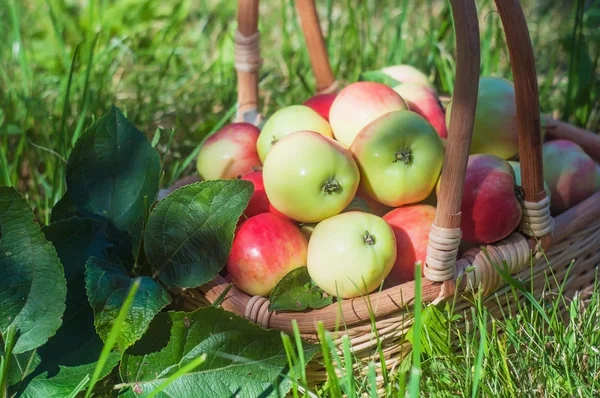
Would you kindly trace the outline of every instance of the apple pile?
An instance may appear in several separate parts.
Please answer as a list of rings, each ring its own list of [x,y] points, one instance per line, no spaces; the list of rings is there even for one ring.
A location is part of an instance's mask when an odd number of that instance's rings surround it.
[[[452,99],[445,110],[433,85],[424,73],[408,64],[382,68],[378,73],[387,77],[385,82],[362,80],[348,84],[339,93],[316,95],[299,104],[293,104],[277,109],[260,129],[249,123],[230,123],[204,141],[197,159],[197,170],[201,179],[243,179],[253,183],[254,192],[236,230],[226,269],[227,276],[238,288],[251,295],[268,296],[282,278],[299,267],[306,267],[312,281],[327,294],[341,298],[351,298],[370,293],[382,286],[394,286],[414,279],[415,263],[425,261],[429,232],[434,219],[441,178]],[[465,178],[461,223],[464,243],[468,245],[489,244],[503,239],[517,229],[522,217],[519,171],[515,96],[512,81],[495,77],[481,77],[473,135]],[[555,215],[567,210],[600,189],[600,167],[575,143],[558,140],[545,143],[543,148],[546,188]]]

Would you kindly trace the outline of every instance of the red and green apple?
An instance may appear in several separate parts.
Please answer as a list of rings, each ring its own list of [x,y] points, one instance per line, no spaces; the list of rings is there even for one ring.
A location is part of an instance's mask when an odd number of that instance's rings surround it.
[[[306,266],[308,242],[298,227],[290,221],[270,213],[262,213],[248,219],[238,229],[235,235],[226,267],[228,276],[238,288],[250,295],[268,296],[279,281],[289,272],[299,267]]]
[[[430,123],[421,116],[408,110],[398,110],[386,114],[378,118],[364,128],[358,135],[350,148],[360,169],[361,177],[361,190],[373,199],[382,204],[391,207],[420,202],[431,194],[440,175],[443,163],[444,149],[441,139]]]

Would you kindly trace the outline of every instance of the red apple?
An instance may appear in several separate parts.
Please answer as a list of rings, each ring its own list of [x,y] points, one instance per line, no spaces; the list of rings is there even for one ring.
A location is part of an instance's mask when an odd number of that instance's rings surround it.
[[[329,94],[319,94],[311,97],[302,104],[311,108],[328,121],[329,121],[329,114],[331,106],[333,102],[337,95],[337,93],[333,93]]]
[[[415,262],[420,262],[424,264],[426,258],[429,234],[435,215],[436,208],[429,205],[419,204],[400,207],[395,209],[383,216],[383,217],[393,229],[396,239],[397,255],[395,264],[386,281],[392,285],[398,285],[414,279],[415,267]]]
[[[505,160],[497,156],[476,154],[469,156],[464,185],[464,190],[461,207],[461,228],[464,241],[475,244],[489,244],[505,238],[516,229],[520,222],[522,215],[522,209],[515,192],[515,178],[512,166]]]
[[[550,189],[551,195],[551,210],[553,214],[559,214],[576,205],[600,189],[600,167],[579,145],[567,140],[555,140],[547,142],[543,146],[544,179]]]
[[[342,144],[345,148],[349,148],[355,138],[362,129],[379,117],[392,111],[409,109],[407,105],[400,95],[391,88],[381,83],[364,81],[352,83],[341,90],[331,105],[329,116],[330,122],[335,139]]]
[[[272,206],[267,196],[264,188],[263,175],[262,171],[251,171],[240,179],[252,182],[254,186],[253,194],[245,211],[244,210],[244,215],[249,218],[261,213],[271,213],[287,219],[289,219]]]
[[[440,137],[444,139],[447,138],[447,130],[444,110],[437,96],[429,87],[419,83],[413,82],[409,83],[404,83],[393,88],[407,103],[410,110],[424,117],[435,129]]]
[[[197,170],[202,180],[225,179],[234,179],[242,176],[250,172],[261,168],[261,162],[257,152],[256,146],[260,131],[257,127],[249,123],[242,122],[240,123],[231,123],[226,125],[205,141],[200,149],[197,159]]]
[[[250,295],[259,295],[267,297],[279,281],[288,273],[294,269],[306,265],[308,244],[306,238],[297,226],[287,220],[270,213],[262,213],[248,219],[240,226],[235,235],[227,265],[228,276],[237,287]]]

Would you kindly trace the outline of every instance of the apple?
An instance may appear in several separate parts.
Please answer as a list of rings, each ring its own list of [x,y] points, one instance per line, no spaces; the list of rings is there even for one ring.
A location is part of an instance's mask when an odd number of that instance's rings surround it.
[[[262,213],[248,219],[240,226],[235,235],[228,260],[226,265],[228,276],[238,288],[250,295],[268,296],[279,281],[289,272],[299,267],[306,265],[308,244],[305,237],[297,226],[287,220],[270,213]]]
[[[260,132],[259,128],[249,123],[241,122],[239,123],[231,123],[224,126],[203,143],[198,154],[196,164],[198,174],[202,180],[227,179],[234,179],[244,175],[254,170],[260,169],[262,165],[256,149],[256,145]]]
[[[264,187],[269,200],[276,209],[291,219],[305,223],[314,223],[339,213],[350,204],[357,191],[360,179],[358,168],[351,154],[336,141],[312,131],[300,131],[288,135],[279,141],[271,150],[265,161],[263,168]]]
[[[419,83],[409,82],[411,83],[404,83],[393,88],[407,103],[409,110],[413,111],[422,116],[431,123],[441,138],[447,139],[447,130],[444,110],[437,96],[430,88]]]
[[[314,229],[308,245],[307,268],[311,278],[322,290],[331,295],[343,298],[351,298],[369,293],[378,288],[391,271],[396,258],[396,247],[394,233],[388,223],[382,218],[372,214],[356,211],[352,211],[336,215],[318,223]]]
[[[470,154],[492,154],[507,160],[518,154],[518,136],[517,119],[514,86],[512,82],[506,79],[497,77],[480,77],[477,104],[470,149]],[[446,123],[449,124],[452,105],[451,99],[446,109]]]
[[[410,65],[404,64],[389,66],[381,69],[381,71],[399,83],[417,83],[428,87],[435,95],[436,93],[435,87],[431,83],[429,79],[422,71],[415,67]]]
[[[461,207],[461,223],[462,237],[465,242],[473,244],[489,244],[505,238],[517,228],[521,220],[522,214],[522,208],[515,192],[515,177],[513,169],[507,161],[495,155],[476,154],[469,156],[464,183],[464,189]],[[437,185],[438,197],[440,184]]]
[[[516,161],[509,161],[509,163],[513,169],[515,176],[515,184],[520,187],[522,187],[521,180],[520,162]],[[544,180],[544,185],[546,193],[546,194],[550,199],[551,197],[551,192],[549,187],[547,183]]]
[[[567,140],[554,140],[546,143],[542,146],[544,170],[544,179],[548,185],[551,193],[551,210],[553,214],[559,214],[576,205],[600,189],[600,167],[579,145]]]
[[[277,142],[287,135],[297,131],[305,130],[317,132],[324,136],[333,138],[333,134],[329,122],[315,111],[309,107],[304,105],[291,105],[278,110],[270,116],[263,126],[257,142],[257,150],[261,161],[264,163],[267,155],[276,142]]]
[[[408,109],[407,105],[400,95],[391,88],[381,83],[364,81],[352,83],[341,90],[331,105],[329,116],[331,125],[335,139],[339,142],[346,148],[350,147],[355,138],[361,130],[374,120],[383,115],[390,112],[403,109]]]
[[[329,112],[332,104],[338,93],[332,93],[330,94],[319,94],[312,97],[305,101],[303,104],[309,107],[317,112],[321,116],[329,122]]]
[[[440,175],[443,163],[444,149],[441,139],[431,125],[422,116],[407,110],[398,110],[383,115],[364,128],[356,138],[349,150],[354,154],[361,173],[361,190],[374,200],[387,206],[396,207],[425,200],[432,192]]]
[[[436,208],[432,206],[423,204],[418,204],[414,205],[408,205],[394,209],[382,217],[393,229],[395,237],[397,253],[395,264],[386,281],[393,285],[401,284],[414,279],[415,269],[415,263],[420,261],[423,265],[426,259],[429,236],[430,229],[435,217]]]

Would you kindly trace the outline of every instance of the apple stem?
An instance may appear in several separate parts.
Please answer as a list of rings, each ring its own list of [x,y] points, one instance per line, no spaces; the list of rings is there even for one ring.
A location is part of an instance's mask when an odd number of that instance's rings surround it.
[[[338,181],[332,178],[325,183],[322,188],[325,193],[330,194],[334,192],[339,190],[341,187]]]
[[[273,138],[271,142],[271,145],[275,145],[278,141],[278,140],[274,135]]]
[[[364,236],[363,234],[363,239],[366,245],[374,245],[375,243],[375,238],[369,231],[365,231]]]
[[[412,152],[410,148],[407,147],[402,150],[395,153],[395,158],[394,162],[401,161],[407,165],[411,163],[412,159]]]

